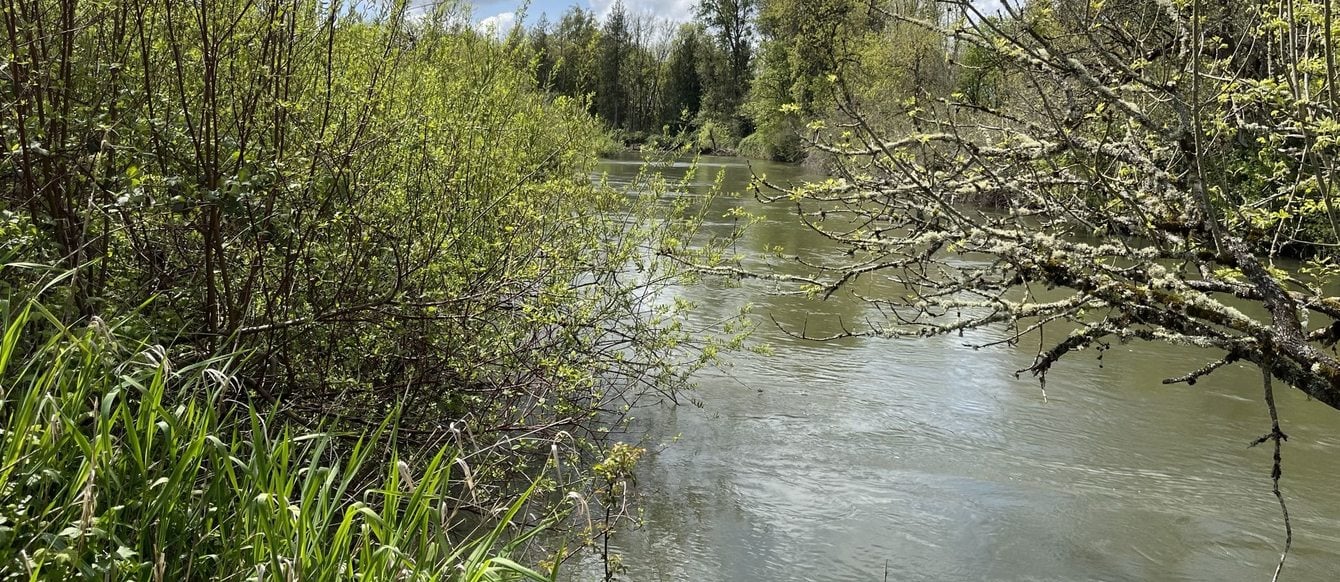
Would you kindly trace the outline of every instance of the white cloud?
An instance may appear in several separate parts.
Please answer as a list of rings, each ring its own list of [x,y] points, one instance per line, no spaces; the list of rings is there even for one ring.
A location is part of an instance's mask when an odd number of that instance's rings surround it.
[[[490,16],[480,20],[476,27],[481,32],[499,37],[506,36],[514,26],[516,22],[516,13],[509,11]]]
[[[624,0],[626,10],[631,14],[648,14],[661,18],[676,21],[686,21],[692,19],[696,0]],[[589,0],[590,8],[601,18],[606,17],[616,0]]]

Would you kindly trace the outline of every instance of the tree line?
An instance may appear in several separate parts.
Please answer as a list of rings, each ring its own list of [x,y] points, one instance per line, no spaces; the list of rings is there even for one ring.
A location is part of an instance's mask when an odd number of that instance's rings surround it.
[[[626,143],[734,153],[783,161],[799,161],[813,151],[802,144],[802,135],[812,120],[837,113],[831,89],[838,75],[868,99],[900,100],[917,91],[934,91],[949,87],[948,71],[933,58],[934,41],[888,18],[884,3],[865,0],[822,0],[814,3],[789,0],[704,0],[696,4],[690,21],[679,23],[630,12],[622,2],[616,2],[603,19],[575,4],[553,22],[546,14],[512,32],[511,42],[527,44],[533,50],[539,76],[555,94],[589,99],[588,108]],[[911,4],[912,9],[934,10],[932,3]]]
[[[753,28],[753,2],[730,0],[699,5],[697,20],[679,24],[647,15],[630,13],[622,2],[616,2],[602,21],[589,11],[574,5],[553,23],[543,14],[532,25],[513,31],[513,42],[524,43],[533,51],[539,78],[556,94],[588,99],[589,110],[627,140],[639,142],[700,131],[710,149],[732,149],[742,135],[751,131],[751,121],[741,110],[752,74]]]

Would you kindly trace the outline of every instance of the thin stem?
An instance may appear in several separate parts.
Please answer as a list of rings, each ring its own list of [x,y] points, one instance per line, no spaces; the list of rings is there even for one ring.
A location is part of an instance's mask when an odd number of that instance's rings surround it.
[[[1282,474],[1282,442],[1289,438],[1281,431],[1279,417],[1273,391],[1272,374],[1269,366],[1264,361],[1260,368],[1262,372],[1264,395],[1271,421],[1271,432],[1255,441],[1252,446],[1271,440],[1274,444],[1272,475],[1272,490],[1279,503],[1285,526],[1285,543],[1271,581],[1277,582],[1281,573],[1291,547],[1293,534],[1291,522],[1286,502],[1280,488],[1280,481]]]

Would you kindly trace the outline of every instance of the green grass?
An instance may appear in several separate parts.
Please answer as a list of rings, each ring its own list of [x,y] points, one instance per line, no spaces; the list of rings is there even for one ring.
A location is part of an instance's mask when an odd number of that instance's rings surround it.
[[[134,579],[147,580],[446,580],[451,581],[552,580],[556,572],[540,573],[510,560],[528,540],[558,516],[551,512],[530,528],[513,525],[531,493],[527,491],[477,529],[461,532],[464,520],[452,498],[468,487],[452,473],[458,466],[458,451],[448,446],[416,463],[398,456],[391,421],[369,434],[348,436],[308,432],[285,425],[282,415],[237,402],[239,390],[228,374],[229,359],[212,359],[177,369],[161,348],[120,337],[117,324],[98,320],[74,330],[36,301],[0,300],[3,336],[0,352],[0,580]]]

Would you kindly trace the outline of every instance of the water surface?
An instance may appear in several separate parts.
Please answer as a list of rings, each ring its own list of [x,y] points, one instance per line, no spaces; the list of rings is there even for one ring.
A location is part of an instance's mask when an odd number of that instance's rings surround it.
[[[1269,580],[1283,543],[1283,525],[1270,483],[1271,448],[1246,446],[1269,429],[1258,372],[1248,366],[1224,370],[1192,387],[1161,385],[1162,378],[1183,374],[1214,359],[1210,352],[1143,343],[1114,346],[1100,362],[1092,351],[1075,354],[1052,368],[1045,399],[1036,380],[1013,373],[1031,363],[1037,344],[974,350],[963,345],[1002,336],[1002,329],[921,340],[849,340],[821,343],[794,339],[770,322],[821,334],[874,315],[859,301],[838,297],[822,303],[776,294],[772,283],[704,284],[680,290],[700,307],[694,317],[712,322],[751,302],[762,321],[755,338],[775,346],[775,356],[741,354],[727,370],[706,372],[699,378],[703,408],[656,406],[641,410],[638,428],[651,432],[638,480],[644,519],[640,528],[614,537],[629,569],[623,580],[692,581]],[[1282,580],[1335,580],[1340,569],[1340,414],[1286,388],[1277,391],[1287,442],[1283,485],[1295,528],[1295,545]],[[737,205],[769,217],[742,240],[740,252],[757,253],[779,245],[807,257],[839,259],[841,250],[798,225],[786,206],[767,207],[745,196],[717,199],[708,228],[725,235],[736,225],[722,213]],[[723,172],[727,189],[744,189],[751,167],[735,159],[705,158],[690,189],[670,196],[697,196],[707,191],[717,172]],[[751,162],[753,170],[783,184],[810,178],[797,167]],[[613,183],[626,183],[638,173],[639,162],[626,158],[601,165]],[[598,566],[589,562],[575,568],[578,579],[599,579]],[[683,164],[664,168],[670,178],[683,175]]]

